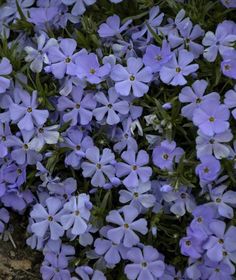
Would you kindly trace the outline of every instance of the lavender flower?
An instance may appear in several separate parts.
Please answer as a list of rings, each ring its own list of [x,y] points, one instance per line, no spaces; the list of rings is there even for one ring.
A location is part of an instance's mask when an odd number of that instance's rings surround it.
[[[226,258],[230,261],[231,261],[235,262],[235,258],[236,248],[235,244],[236,234],[236,227],[232,226],[230,226],[225,232],[226,226],[226,224],[222,221],[217,220],[219,221],[214,221],[210,223],[209,227],[212,233],[212,235],[210,236],[208,241],[204,244],[204,248],[207,250],[206,254],[210,260],[215,262],[219,262],[224,259],[222,258]]]
[[[163,65],[165,65],[171,59],[173,54],[172,53],[170,49],[170,47],[166,40],[164,40],[161,48],[151,44],[146,48],[146,52],[143,58],[143,63],[144,61],[145,66],[149,66],[152,70],[155,74],[155,72],[159,72]]]
[[[232,89],[226,92],[225,95],[224,103],[227,107],[231,109],[231,108],[235,108],[231,112],[234,118],[235,119],[236,119],[236,87],[235,85],[234,90]]]
[[[155,6],[149,10],[149,18],[147,21],[149,25],[155,32],[162,22],[163,21],[164,13],[160,13],[160,9],[159,6]],[[149,42],[152,37],[152,35],[150,31],[148,29],[147,24],[143,24],[142,26],[141,24],[141,30],[136,32],[132,34],[132,39],[135,40],[141,38],[139,37],[144,37],[145,34],[147,34],[147,42]]]
[[[0,208],[0,233],[3,233],[5,226],[6,222],[7,224],[10,218],[9,212],[4,208],[2,208],[4,207]]]
[[[1,61],[0,64],[0,94],[4,93],[9,87],[10,85],[10,79],[6,77],[5,76],[5,75],[9,75],[12,71],[12,65],[11,65],[9,60],[8,59],[4,57]]]
[[[117,244],[108,239],[107,238],[107,233],[109,229],[113,228],[109,226],[105,226],[107,227],[103,227],[100,231],[101,236],[102,234],[102,238],[97,238],[94,243],[95,251],[98,255],[104,255],[104,258],[107,263],[112,265],[117,264],[121,261],[121,258],[125,259],[128,249],[122,244]]]
[[[119,226],[108,230],[107,235],[108,238],[116,244],[118,244],[122,243],[125,247],[129,247],[129,248],[135,245],[139,242],[139,238],[137,234],[134,232],[138,232],[144,235],[147,233],[147,222],[146,220],[142,218],[135,221],[138,215],[139,214],[137,209],[131,206],[125,206],[122,208],[122,212],[124,217],[124,219],[118,211],[114,210],[110,211],[108,216],[106,217],[106,221],[114,224]]]
[[[89,219],[90,215],[90,212],[91,204],[89,200],[89,196],[85,194],[81,194],[77,196],[72,196],[68,202],[63,206],[64,212],[60,218],[61,223],[64,229],[67,230],[71,228],[71,233],[74,235],[78,235],[82,234],[86,231],[88,226],[87,223]]]
[[[225,131],[229,128],[229,124],[228,120],[229,118],[229,114],[230,114],[228,109],[224,104],[220,104],[219,101],[215,100],[207,100],[207,101],[203,103],[194,111],[193,116],[193,121],[195,125],[199,127],[199,128],[204,134],[208,136],[212,136],[216,133],[221,133]]]
[[[89,6],[95,3],[97,1],[95,0],[62,0],[62,3],[69,6],[72,5],[73,5],[73,7],[71,11],[72,15],[74,16],[83,15],[86,10],[86,6]]]
[[[60,223],[60,221],[62,214],[61,210],[62,208],[62,202],[58,199],[53,197],[49,197],[46,201],[46,207],[43,207],[40,203],[36,204],[30,214],[30,215],[35,221],[31,226],[31,228],[32,232],[36,234],[38,237],[44,237],[47,231],[49,230],[50,232],[50,236],[52,240],[56,240],[60,238],[64,234],[64,230]]]
[[[187,76],[197,71],[199,67],[198,64],[190,64],[194,59],[194,57],[192,53],[187,51],[188,50],[180,50],[178,53],[178,60],[176,56],[177,55],[173,55],[171,60],[162,67],[160,71],[160,78],[162,82],[175,86],[178,85],[183,85],[187,83],[187,81],[184,76]]]
[[[235,26],[234,28],[235,23],[231,21],[224,21],[224,22],[218,25],[215,34],[211,31],[208,31],[203,39],[203,45],[207,47],[204,51],[204,56],[208,61],[213,62],[216,58],[219,50],[220,55],[224,55],[224,53],[234,51],[233,45],[236,40]]]
[[[224,75],[231,78],[236,79],[236,53],[232,59],[232,55],[226,56],[225,57],[221,64],[221,69]]]
[[[84,54],[80,56],[77,60],[76,69],[76,75],[81,79],[87,79],[85,80],[92,84],[97,84],[101,83],[104,78],[108,75],[111,69],[111,64],[107,63],[102,66],[101,67],[98,61],[97,55],[93,53],[89,53],[91,54]]]
[[[107,18],[106,23],[101,24],[98,30],[99,35],[101,38],[105,38],[109,37],[118,36],[124,31],[126,30],[128,26],[132,21],[133,20],[127,20],[121,27],[121,24],[120,19],[118,15],[114,15]]]
[[[10,117],[13,122],[16,123],[21,130],[25,130],[29,131],[34,129],[34,126],[42,126],[46,121],[49,115],[49,113],[47,110],[43,110],[37,109],[38,105],[37,98],[37,93],[36,91],[32,92],[32,96],[27,92],[22,90],[18,92],[21,103],[20,104],[12,103],[9,108],[10,113]]]
[[[234,0],[221,0],[222,4],[224,5],[228,8],[236,8],[236,1]]]
[[[161,279],[160,276],[161,278],[164,272],[165,266],[165,265],[163,261],[159,259],[159,254],[157,250],[151,246],[144,246],[143,249],[143,253],[140,248],[131,248],[127,254],[127,258],[133,263],[131,264],[126,265],[125,270],[125,274],[127,275],[128,279],[134,279],[132,280],[139,279]]]
[[[81,86],[75,86],[77,87],[73,87],[70,98],[65,96],[61,96],[58,100],[58,104],[57,106],[59,111],[65,111],[69,109],[72,109],[68,112],[65,112],[63,116],[63,120],[66,122],[71,121],[71,126],[77,125],[79,123],[82,125],[88,125],[91,120],[93,115],[92,111],[96,106],[96,101],[93,96],[92,94],[86,94]]]
[[[131,94],[131,91],[135,97],[140,97],[147,93],[149,88],[147,84],[148,83],[152,80],[152,73],[151,68],[145,66],[142,70],[143,64],[142,59],[138,58],[130,57],[127,61],[127,67],[123,67],[122,65],[118,64],[114,66],[111,73],[111,77],[114,82],[115,80],[115,88],[118,93],[123,96],[127,96]]]
[[[77,57],[78,53],[74,53],[77,45],[76,41],[73,39],[62,39],[59,44],[59,48],[58,46],[51,46],[47,51],[50,64],[50,65],[45,67],[46,72],[52,72],[53,75],[58,79],[62,79],[65,75],[66,74],[70,75],[74,75],[75,67],[75,58]]]
[[[70,128],[67,133],[64,137],[65,143],[63,144],[73,150],[69,152],[65,159],[65,164],[70,165],[74,168],[76,168],[76,169],[80,167],[82,158],[84,158],[87,149],[92,147],[93,146],[93,142],[92,138],[84,133],[80,130],[74,127]]]
[[[158,167],[161,169],[166,169],[171,170],[174,162],[178,163],[181,157],[184,153],[183,149],[178,147],[176,149],[176,144],[174,141],[170,142],[167,140],[165,140],[161,142],[161,145],[154,148],[152,157],[153,159],[153,163]]]
[[[93,270],[91,267],[87,266],[80,266],[75,269],[75,271],[81,278],[79,279],[88,280],[106,280],[106,278],[102,272],[98,270]],[[78,280],[77,277],[75,280]],[[74,280],[74,277],[73,279]]]
[[[105,175],[111,180],[115,175],[115,169],[113,165],[115,160],[115,157],[111,150],[107,148],[104,149],[101,155],[100,154],[99,150],[97,147],[93,147],[86,150],[86,159],[90,161],[84,161],[81,166],[83,170],[83,176],[86,177],[92,177],[91,184],[96,187],[103,187],[106,181]]]
[[[179,99],[181,103],[189,103],[189,104],[183,107],[181,111],[182,115],[190,120],[192,120],[194,111],[196,109],[204,102],[208,100],[219,100],[220,97],[218,93],[214,92],[210,93],[211,94],[204,95],[206,89],[208,84],[205,80],[196,80],[191,86],[187,86],[182,89],[179,95]]]
[[[107,115],[106,119],[106,123],[110,125],[112,125],[116,124],[120,122],[120,118],[119,115],[126,115],[129,111],[129,104],[128,102],[124,100],[120,100],[118,95],[114,88],[110,88],[108,92],[108,96],[107,98],[103,92],[101,92],[97,93],[95,97],[96,101],[102,105],[104,105],[103,106],[95,108],[93,111],[94,116],[96,117],[97,121],[101,121],[104,119],[105,115]]]
[[[123,179],[123,184],[127,187],[137,187],[139,183],[139,180],[143,183],[147,182],[152,174],[152,170],[150,166],[145,166],[149,161],[149,157],[147,153],[143,150],[138,151],[137,155],[136,156],[136,151],[132,150],[127,150],[127,151],[122,152],[121,157],[126,163],[122,162],[118,162],[116,166],[116,175],[119,177],[125,177],[125,179]]]
[[[130,206],[131,205],[135,207],[141,212],[141,211],[144,207],[145,209],[154,206],[155,200],[156,200],[154,196],[154,195],[148,193],[151,189],[151,184],[149,181],[145,183],[142,183],[140,182],[137,187],[127,188],[127,190],[120,190],[119,193],[120,195],[119,200],[121,203],[125,203],[130,202]]]
[[[11,157],[16,163],[21,165],[26,163],[32,165],[36,164],[36,162],[41,160],[42,159],[42,155],[38,153],[31,147],[33,139],[32,138],[34,134],[34,131],[28,131],[22,130],[21,132],[23,140],[16,136],[9,136],[8,142],[8,146],[14,148],[11,152]]]
[[[67,262],[63,260],[66,258],[60,254],[59,257],[57,254],[49,252],[45,256],[45,258],[40,270],[43,280],[60,279],[71,279],[70,272],[67,268]]]
[[[210,155],[214,154],[214,156],[218,159],[225,158],[229,156],[230,152],[230,147],[223,143],[227,143],[232,140],[233,136],[230,130],[226,130],[226,131],[222,133],[216,134],[211,137],[204,134],[200,131],[198,131],[198,136],[196,139],[196,143],[197,155],[199,158],[206,155]]]
[[[214,157],[210,155],[207,155],[200,158],[201,159],[201,163],[196,167],[195,171],[196,173],[199,177],[202,182],[208,183],[213,181],[217,178],[220,171],[221,167],[219,160],[215,159]]]
[[[58,44],[57,41],[53,38],[48,39],[44,33],[41,34],[41,35],[37,37],[37,49],[34,49],[34,48],[30,46],[27,46],[23,49],[26,51],[27,55],[25,58],[26,63],[27,62],[31,62],[30,65],[30,69],[34,72],[38,73],[42,71],[43,65],[43,63],[49,64],[49,60],[47,56],[47,51],[50,47],[59,45]]]
[[[210,205],[212,205],[212,204],[217,208],[219,215],[220,215],[229,219],[232,219],[234,214],[232,206],[235,207],[236,207],[236,192],[230,190],[226,192],[227,186],[222,185],[215,188],[210,191],[210,195],[213,202],[211,203],[210,201]]]

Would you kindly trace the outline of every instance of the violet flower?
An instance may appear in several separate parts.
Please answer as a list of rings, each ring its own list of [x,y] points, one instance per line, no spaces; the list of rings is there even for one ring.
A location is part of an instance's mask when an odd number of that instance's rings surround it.
[[[34,72],[38,73],[42,71],[43,67],[43,63],[49,64],[49,60],[47,56],[47,51],[50,47],[55,46],[59,45],[58,44],[57,40],[53,38],[48,39],[44,33],[41,34],[41,35],[37,37],[37,49],[34,49],[34,48],[30,46],[26,46],[24,49],[27,54],[27,57],[26,55],[25,60],[26,62],[30,62],[30,69]]]
[[[121,215],[117,210],[113,210],[108,213],[110,214],[106,217],[106,221],[113,224],[117,225],[119,226],[108,230],[107,235],[108,238],[116,244],[121,244],[121,243],[126,247],[130,248],[138,243],[140,239],[139,238],[137,234],[134,232],[138,232],[144,235],[148,233],[147,225],[147,221],[143,218],[136,220],[135,220],[139,214],[137,209],[131,206],[125,206],[122,208],[123,218]]]
[[[9,75],[12,71],[12,65],[11,65],[9,60],[8,59],[4,57],[1,61],[0,64],[0,94],[4,93],[9,87],[10,85],[10,79],[6,77],[5,76],[5,75]]]
[[[63,96],[59,97],[57,106],[59,111],[65,111],[69,109],[71,109],[70,111],[63,114],[63,118],[64,122],[72,121],[71,122],[71,126],[77,125],[78,123],[82,125],[88,125],[91,120],[93,116],[92,110],[96,107],[96,101],[93,95],[94,94],[86,94],[81,86],[75,86],[77,87],[73,87],[72,91],[69,96]]]
[[[166,40],[164,40],[162,44],[162,47],[160,47],[150,44],[146,49],[146,53],[144,54],[143,61],[145,65],[150,67],[154,73],[159,72],[162,66],[169,62],[173,55],[170,49],[170,47]]]
[[[62,207],[64,211],[60,218],[61,223],[64,229],[67,230],[71,228],[71,233],[74,235],[79,235],[84,233],[87,229],[88,225],[87,223],[89,219],[90,215],[90,211],[91,204],[89,200],[89,196],[85,194],[81,194],[77,196],[72,196],[68,202]]]
[[[72,128],[68,130],[67,134],[64,135],[64,139],[65,143],[62,145],[69,148],[73,150],[66,155],[65,162],[66,164],[71,166],[76,169],[80,168],[82,158],[84,158],[87,149],[92,147],[93,146],[93,142],[92,138],[84,133],[80,130],[74,127],[72,127]]]
[[[36,234],[36,235],[43,238],[48,230],[50,231],[50,236],[52,240],[56,240],[60,238],[64,234],[64,230],[60,223],[60,221],[62,214],[62,202],[58,198],[50,197],[46,200],[46,207],[44,207],[40,204],[39,203],[34,206],[32,212],[31,210],[30,216],[36,221],[32,224],[31,228],[32,232]]]
[[[123,67],[122,65],[118,64],[114,66],[111,73],[111,77],[114,82],[115,80],[115,88],[118,93],[123,96],[127,96],[131,94],[131,91],[135,97],[141,97],[146,93],[148,92],[149,88],[147,84],[148,83],[152,80],[152,73],[151,68],[147,67],[142,68],[143,64],[142,59],[138,58],[130,57],[127,61],[127,67]]]
[[[234,212],[232,207],[236,208],[236,192],[230,190],[226,191],[228,186],[222,185],[215,188],[210,191],[210,195],[213,202],[208,203],[211,205],[214,205],[217,209],[220,216],[225,217],[229,219],[232,219],[234,215]]]
[[[32,130],[36,125],[36,127],[44,125],[49,115],[49,114],[48,110],[43,110],[37,109],[38,105],[37,98],[37,92],[33,90],[32,97],[28,92],[21,90],[19,91],[18,91],[20,99],[21,102],[19,104],[13,103],[9,106],[10,116],[11,120],[15,123],[17,123],[18,127],[22,130],[26,130],[28,131]]]
[[[81,79],[86,79],[86,81],[92,84],[98,84],[102,82],[106,76],[110,73],[111,68],[111,64],[107,63],[102,66],[100,66],[97,55],[93,53],[89,53],[91,54],[83,54],[79,56],[76,62],[76,70],[75,74]]]
[[[228,129],[229,128],[229,124],[228,120],[230,115],[230,113],[228,109],[224,104],[220,104],[218,100],[212,100],[210,99],[203,103],[194,111],[193,116],[193,122],[204,134],[208,136],[212,136],[216,133],[222,133]]]
[[[215,159],[213,156],[209,155],[204,155],[206,156],[201,157],[201,163],[196,167],[195,171],[196,173],[199,177],[202,182],[207,183],[214,181],[218,177],[221,167],[219,160]]]
[[[94,116],[95,116],[97,121],[101,121],[105,118],[107,124],[112,125],[116,124],[120,122],[120,115],[126,115],[129,111],[129,104],[127,101],[119,99],[119,95],[118,94],[113,87],[108,90],[108,97],[102,92],[97,93],[95,97],[96,101],[103,106],[95,108],[93,111]]]
[[[125,177],[123,180],[123,184],[127,187],[137,187],[140,181],[143,183],[147,182],[151,176],[152,175],[152,171],[151,167],[147,166],[146,166],[149,162],[149,157],[147,152],[143,150],[141,150],[136,153],[136,151],[130,149],[130,150],[125,151],[121,154],[121,158],[122,158],[124,162],[118,162],[116,166],[116,175],[119,177]]]
[[[74,53],[76,49],[77,45],[76,41],[73,39],[61,39],[59,46],[52,46],[48,49],[47,54],[48,52],[48,59],[50,63],[50,65],[45,67],[46,72],[52,72],[53,75],[58,79],[62,79],[65,75],[66,74],[71,75],[75,75],[75,58],[77,57],[78,53]]]
[[[167,140],[163,140],[165,141],[162,141],[160,146],[156,146],[153,151],[153,156],[152,154],[153,162],[154,164],[161,169],[163,169],[172,170],[174,162],[177,163],[178,163],[181,157],[184,153],[184,151],[182,148],[176,147],[176,143],[174,141],[170,142]]]
[[[179,85],[183,85],[187,83],[185,76],[187,76],[197,71],[200,65],[196,64],[190,64],[194,59],[194,57],[192,53],[187,51],[188,50],[180,50],[178,53],[178,57],[175,56],[177,55],[173,55],[170,61],[163,66],[160,71],[160,78],[162,82],[175,86]]]
[[[9,222],[10,217],[9,213],[6,209],[2,207],[1,209],[0,207],[0,233],[4,233],[3,232],[5,228],[5,224]]]
[[[127,252],[127,257],[132,263],[125,266],[125,274],[127,275],[128,279],[134,279],[132,280],[139,279],[137,280],[152,279],[163,279],[161,278],[164,272],[165,266],[164,262],[161,260],[159,254],[157,250],[151,246],[144,246],[143,249],[143,253],[140,248],[135,247],[129,250],[128,254]]]
[[[128,26],[132,21],[133,20],[127,20],[121,27],[121,23],[120,18],[118,15],[114,15],[107,18],[106,23],[102,23],[99,28],[98,31],[100,37],[103,38],[111,37],[115,36],[119,36],[122,32],[126,30]]]
[[[62,0],[62,3],[69,6],[72,5],[73,5],[71,12],[72,15],[74,16],[83,15],[86,10],[86,6],[89,6],[95,3],[97,1],[95,0]]]
[[[83,175],[85,178],[90,177],[92,177],[91,184],[96,187],[103,187],[106,182],[106,180],[105,176],[111,180],[114,176],[115,178],[115,169],[113,165],[114,165],[115,161],[115,157],[111,150],[107,148],[103,150],[101,156],[99,150],[96,146],[91,148],[86,149],[86,159],[90,161],[84,161],[81,166],[83,170]]]

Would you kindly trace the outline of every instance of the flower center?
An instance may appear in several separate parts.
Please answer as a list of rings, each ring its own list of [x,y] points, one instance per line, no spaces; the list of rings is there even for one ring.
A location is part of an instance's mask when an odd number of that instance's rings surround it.
[[[146,262],[142,262],[142,267],[147,267],[147,263]]]
[[[210,144],[214,144],[215,140],[214,139],[210,139],[209,142]]]
[[[51,221],[49,222],[53,221],[53,217],[52,216],[48,216],[48,221]]]
[[[138,198],[139,195],[138,192],[134,192],[134,197],[137,198]]]
[[[182,199],[185,199],[186,198],[186,194],[185,193],[181,193],[181,195],[180,195]]]
[[[29,148],[27,144],[24,144],[23,147],[26,151],[28,148]]]
[[[210,122],[214,122],[215,120],[215,118],[211,116],[209,119]]]
[[[112,108],[112,104],[108,104],[107,106],[110,110]]]
[[[203,173],[208,173],[209,172],[209,168],[207,167],[205,167],[203,171],[205,172]]]
[[[70,63],[71,62],[71,58],[69,57],[68,56],[65,60],[66,63]]]
[[[43,128],[39,128],[38,132],[39,130],[39,133],[43,133],[44,131],[44,129]]]
[[[163,154],[163,159],[168,160],[169,156],[168,154]]]
[[[176,72],[179,73],[181,72],[181,68],[180,67],[176,67]]]
[[[161,55],[157,55],[156,58],[157,61],[161,61],[162,57]]]
[[[185,242],[187,246],[190,246],[191,245],[191,241],[189,240],[188,240]]]
[[[78,210],[73,213],[77,216],[81,215],[80,214],[80,211]]]
[[[97,169],[101,169],[101,164],[99,163],[96,164]]]
[[[6,137],[4,136],[2,136],[1,139],[2,141],[6,141]]]
[[[128,139],[128,137],[129,137],[127,133],[125,133],[124,136],[124,138]]]
[[[31,113],[32,112],[32,108],[30,107],[28,107],[27,110],[28,113]]]
[[[202,99],[201,101],[201,98],[197,98],[196,101],[197,104],[201,103]]]
[[[135,80],[135,76],[131,75],[130,77],[130,81],[134,81]]]
[[[76,109],[80,109],[80,104],[78,102],[76,105]]]
[[[129,227],[129,226],[126,222],[124,225],[124,228],[128,229]]]
[[[96,70],[95,72],[95,69],[91,68],[93,69],[90,69],[90,74],[95,74]]]
[[[223,239],[219,239],[218,242],[220,244],[224,244],[224,240]]]
[[[221,201],[221,198],[217,198],[216,201],[218,203],[222,202]]]
[[[76,150],[80,150],[81,148],[80,144],[79,146],[78,144],[76,147]]]
[[[202,218],[200,217],[198,217],[197,220],[198,223],[202,223]]]
[[[17,172],[19,175],[22,174],[22,170],[20,169],[21,168],[17,169]]]
[[[133,165],[132,168],[132,170],[135,170],[133,171],[137,170],[137,166],[135,165]]]
[[[231,66],[229,65],[225,65],[224,68],[227,72],[228,71],[231,69]]]

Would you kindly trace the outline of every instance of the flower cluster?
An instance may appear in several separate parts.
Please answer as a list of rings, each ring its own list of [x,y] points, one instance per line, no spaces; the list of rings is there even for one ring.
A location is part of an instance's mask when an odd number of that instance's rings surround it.
[[[236,227],[234,211],[236,204],[235,178],[236,172],[236,143],[235,139],[236,99],[236,32],[235,1],[171,1],[91,0],[7,0],[0,8],[0,235],[15,222],[10,213],[14,211],[21,215],[28,215],[27,238],[26,242],[31,248],[42,252],[44,258],[40,271],[43,280],[90,280],[120,279],[139,280],[169,280],[180,279],[193,280],[234,279],[236,259]]]

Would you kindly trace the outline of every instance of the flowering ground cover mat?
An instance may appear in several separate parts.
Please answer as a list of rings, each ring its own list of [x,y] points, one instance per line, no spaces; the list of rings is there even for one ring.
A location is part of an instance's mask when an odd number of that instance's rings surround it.
[[[236,0],[9,0],[0,2],[0,238],[0,279],[87,280],[226,280],[235,279],[236,247]],[[21,255],[24,260],[9,260],[10,253],[10,258]]]

